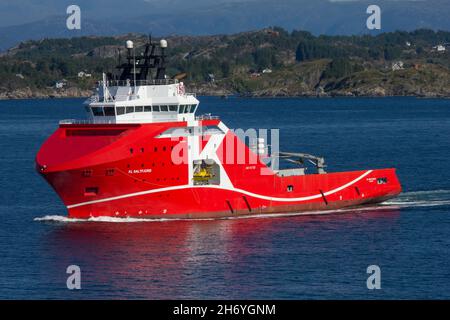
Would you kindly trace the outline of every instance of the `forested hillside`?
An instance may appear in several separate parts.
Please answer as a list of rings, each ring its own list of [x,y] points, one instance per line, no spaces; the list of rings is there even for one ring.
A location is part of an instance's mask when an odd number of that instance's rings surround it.
[[[376,96],[393,95],[450,96],[450,32],[436,32],[429,30],[387,33],[376,36],[314,36],[308,32],[298,31],[288,32],[280,28],[270,28],[262,30],[231,35],[188,37],[168,37],[169,67],[167,71],[169,78],[181,72],[187,72],[186,85],[200,94],[237,94],[249,96],[302,96],[357,95]],[[114,72],[118,59],[118,54],[125,55],[124,43],[128,39],[134,40],[139,52],[148,37],[144,35],[125,35],[114,37],[86,37],[67,39],[48,39],[24,42],[0,56],[0,98],[15,98],[61,96],[86,96],[104,72]]]

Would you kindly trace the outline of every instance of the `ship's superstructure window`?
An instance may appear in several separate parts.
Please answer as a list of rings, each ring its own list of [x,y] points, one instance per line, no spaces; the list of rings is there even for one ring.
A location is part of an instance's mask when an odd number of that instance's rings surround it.
[[[114,107],[104,107],[104,115],[107,116],[115,116],[115,112]]]
[[[107,116],[111,117],[116,116],[132,113],[149,112],[170,112],[175,113],[177,112],[181,114],[192,113],[195,111],[196,105],[155,105],[151,106],[119,106],[115,107],[111,106],[98,106],[86,107],[86,112],[92,112],[93,115],[97,117],[102,116]]]
[[[101,107],[92,107],[92,111],[94,116],[101,116],[105,115],[103,113],[103,108]]]
[[[118,107],[116,108],[117,112],[117,115],[121,115],[125,114],[125,107]]]
[[[195,111],[196,105],[180,105],[179,112],[180,114],[185,113],[193,113]]]

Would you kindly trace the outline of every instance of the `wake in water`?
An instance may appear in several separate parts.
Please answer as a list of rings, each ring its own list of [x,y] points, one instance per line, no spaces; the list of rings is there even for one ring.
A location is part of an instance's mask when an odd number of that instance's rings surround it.
[[[35,218],[34,221],[61,222],[61,223],[78,222],[98,222],[121,223],[148,222],[157,222],[180,221],[202,221],[225,220],[245,219],[254,218],[264,218],[285,217],[294,216],[317,215],[325,215],[352,212],[357,212],[392,209],[400,207],[397,206],[364,206],[366,207],[348,208],[332,210],[298,212],[275,213],[261,214],[250,214],[233,217],[207,218],[169,218],[137,218],[127,217],[123,218],[111,217],[93,217],[86,219],[69,218],[65,216],[53,215],[49,215],[42,217]]]
[[[441,206],[450,205],[450,190],[433,190],[431,191],[419,191],[402,193],[397,197],[393,199],[387,201],[381,204],[385,206],[394,205],[402,208],[409,207],[426,207]]]
[[[396,198],[377,205],[359,207],[357,208],[346,208],[335,210],[330,210],[306,212],[267,214],[257,214],[233,217],[220,218],[176,219],[158,218],[160,219],[144,218],[134,218],[128,217],[124,218],[110,217],[93,217],[86,219],[68,218],[67,216],[53,215],[49,215],[42,217],[35,218],[34,221],[55,222],[65,223],[76,222],[97,222],[120,223],[153,222],[182,221],[198,221],[221,220],[237,219],[260,218],[282,217],[308,215],[319,215],[354,212],[357,213],[367,211],[394,209],[413,207],[430,207],[450,205],[450,190],[434,190],[432,191],[423,191],[407,192],[402,194]]]
[[[155,222],[170,221],[183,220],[181,219],[166,219],[162,218],[158,219],[146,218],[138,218],[126,217],[122,218],[114,217],[93,217],[86,219],[70,218],[66,216],[54,215],[45,215],[47,216],[34,218],[34,221],[43,221],[60,222],[64,223],[73,222],[103,222],[118,223],[149,222]]]

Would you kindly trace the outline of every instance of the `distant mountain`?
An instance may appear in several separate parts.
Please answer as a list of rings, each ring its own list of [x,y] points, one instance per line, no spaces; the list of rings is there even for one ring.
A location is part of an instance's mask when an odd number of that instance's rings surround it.
[[[67,31],[65,24],[66,16],[48,16],[44,19],[17,25],[0,27],[0,50],[5,50],[23,40],[88,35],[111,35],[132,32],[146,33],[151,32],[155,35],[169,35],[173,34],[188,35],[227,34],[250,30],[254,30],[275,25],[289,30],[298,29],[310,31],[315,34],[344,35],[370,33],[377,33],[366,29],[366,8],[371,4],[379,4],[382,9],[382,32],[401,30],[414,30],[420,28],[427,28],[437,30],[450,30],[450,20],[448,16],[450,9],[450,1],[446,0],[322,0],[224,0],[218,1],[196,0],[190,1],[172,0],[168,1],[138,0],[121,1],[111,0],[87,1],[79,1],[82,11],[82,31]],[[69,1],[44,0],[42,6],[54,4],[59,10],[51,9],[49,13],[65,12],[65,7]],[[29,2],[29,0],[20,0],[16,6],[22,2]],[[33,10],[38,10],[35,4]]]

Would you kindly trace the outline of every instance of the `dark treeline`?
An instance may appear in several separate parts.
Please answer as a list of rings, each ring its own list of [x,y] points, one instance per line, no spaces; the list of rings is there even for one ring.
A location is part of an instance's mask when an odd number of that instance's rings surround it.
[[[267,68],[281,72],[289,65],[322,59],[330,60],[323,77],[338,78],[366,69],[366,63],[385,62],[400,60],[426,59],[427,63],[438,63],[450,66],[448,55],[433,55],[433,46],[450,43],[450,32],[426,30],[418,30],[411,32],[396,32],[386,33],[375,36],[366,35],[356,36],[315,36],[308,32],[302,31],[287,32],[281,28],[275,27],[263,30],[232,35],[201,37],[169,37],[169,65],[168,72],[171,77],[180,72],[187,72],[190,81],[203,82],[208,81],[208,75],[213,74],[216,79],[228,80],[252,72],[259,72]],[[80,87],[89,87],[100,77],[102,72],[114,71],[117,60],[117,51],[123,46],[126,36],[120,37],[86,37],[67,39],[46,39],[39,41],[28,41],[0,56],[0,87],[11,89],[27,86],[37,88],[53,86],[56,81],[65,79]],[[82,70],[93,74],[92,79],[78,79],[77,74]],[[145,37],[140,35],[140,45],[144,43]]]

